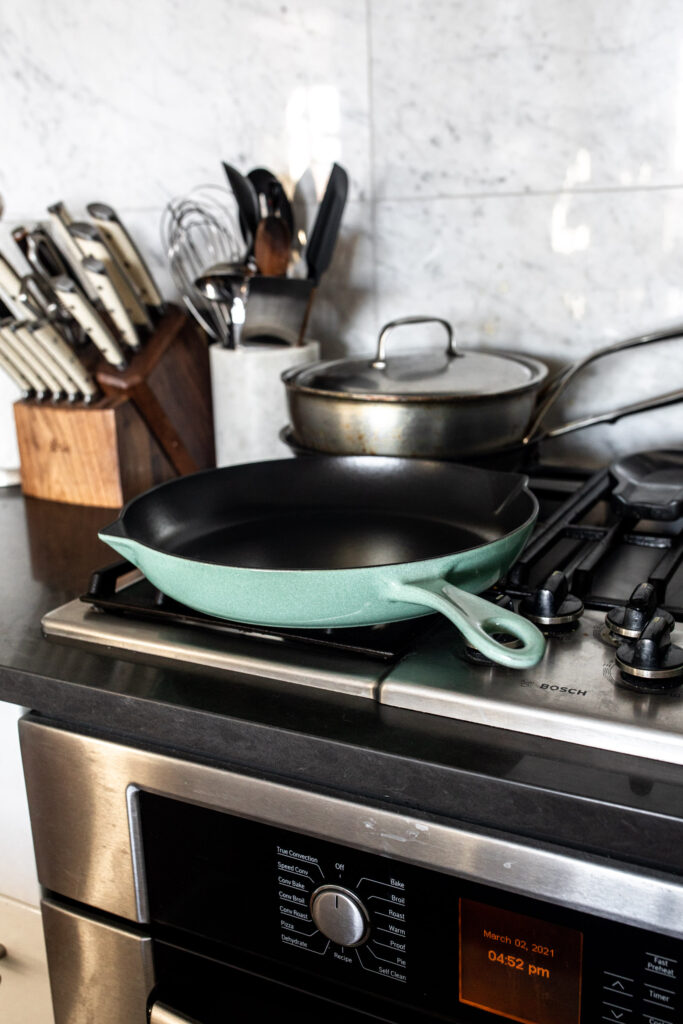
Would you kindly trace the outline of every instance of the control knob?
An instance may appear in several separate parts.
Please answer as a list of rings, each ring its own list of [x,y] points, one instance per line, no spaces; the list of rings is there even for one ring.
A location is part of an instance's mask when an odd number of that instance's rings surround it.
[[[610,633],[618,640],[637,640],[651,620],[656,616],[663,617],[670,625],[670,630],[674,628],[675,622],[669,612],[657,607],[657,595],[654,586],[647,582],[638,585],[632,593],[625,607],[618,606],[610,609],[606,616],[605,621]]]
[[[313,921],[321,933],[342,947],[352,947],[360,945],[367,940],[369,933],[369,916],[361,901],[350,891],[342,887],[333,885],[326,885],[317,889],[311,896],[310,910]]]
[[[621,671],[622,682],[628,687],[643,692],[665,692],[683,684],[683,648],[671,643],[670,636],[674,619],[665,613],[655,615],[646,626],[637,641],[620,645],[616,655],[616,663]]]
[[[584,610],[584,605],[581,599],[570,592],[568,579],[563,572],[553,571],[543,584],[531,594],[520,602],[519,611],[525,617],[548,631],[560,632],[575,628]]]

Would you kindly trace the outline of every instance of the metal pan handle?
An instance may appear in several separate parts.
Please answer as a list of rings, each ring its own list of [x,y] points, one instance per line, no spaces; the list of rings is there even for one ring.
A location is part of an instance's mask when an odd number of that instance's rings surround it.
[[[392,590],[391,598],[400,601],[407,601],[428,607],[445,615],[456,627],[468,643],[494,662],[513,669],[525,669],[536,665],[543,656],[545,649],[545,638],[538,628],[518,614],[461,589],[441,578],[415,581],[408,583],[396,583]],[[509,647],[493,638],[495,633],[510,634],[519,640],[523,646],[517,648]]]
[[[643,411],[676,403],[683,399],[683,390],[672,391],[659,396],[619,407],[615,410],[574,420],[549,430],[543,431],[542,427],[548,413],[578,374],[595,361],[622,351],[648,344],[683,338],[683,323],[667,329],[627,339],[605,348],[600,349],[566,368],[551,383],[546,391],[546,395],[530,425],[521,443],[526,444],[559,436],[604,422],[613,422],[623,417]]]
[[[375,369],[386,369],[386,340],[388,336],[395,328],[407,325],[427,323],[438,323],[443,326],[447,334],[447,354],[451,357],[456,357],[456,350],[452,327],[445,319],[429,316],[416,315],[397,319],[389,322],[384,325],[379,334],[377,350],[375,358],[371,365]]]

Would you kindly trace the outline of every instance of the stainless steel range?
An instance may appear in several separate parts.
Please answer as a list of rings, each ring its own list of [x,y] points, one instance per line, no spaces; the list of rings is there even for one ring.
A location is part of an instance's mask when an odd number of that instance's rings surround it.
[[[226,1020],[228,1002],[285,1018],[481,1021],[505,1018],[535,1024],[569,1024],[607,1020],[683,1021],[683,861],[674,850],[618,860],[610,851],[535,840],[521,832],[481,830],[460,821],[354,799],[279,782],[70,732],[31,720],[23,725],[24,758],[40,878],[47,891],[44,916],[58,1024],[193,1020],[205,1024]],[[171,602],[122,564],[95,574],[88,594],[44,616],[47,635],[130,659],[202,664],[210,671],[275,682],[304,693],[332,691],[380,705],[564,743],[661,766],[674,775],[683,762],[683,466],[676,452],[656,461],[641,457],[597,474],[539,469],[530,483],[541,504],[541,525],[510,574],[488,596],[530,616],[549,637],[541,664],[521,673],[488,663],[435,617],[381,627],[330,631],[274,631],[218,622]],[[102,994],[82,1002],[87,969],[107,979]],[[670,819],[683,816],[683,789],[673,783]]]

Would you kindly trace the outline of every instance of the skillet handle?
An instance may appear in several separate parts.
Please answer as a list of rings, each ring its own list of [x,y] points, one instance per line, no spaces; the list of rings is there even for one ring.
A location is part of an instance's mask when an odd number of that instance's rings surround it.
[[[430,579],[397,584],[392,588],[391,599],[423,605],[442,613],[454,624],[468,643],[494,662],[510,668],[523,669],[536,665],[542,657],[545,649],[545,638],[536,626],[516,613],[496,605],[478,596],[465,591],[442,579]],[[498,642],[491,634],[496,632],[510,634],[522,642],[522,648],[512,648]]]

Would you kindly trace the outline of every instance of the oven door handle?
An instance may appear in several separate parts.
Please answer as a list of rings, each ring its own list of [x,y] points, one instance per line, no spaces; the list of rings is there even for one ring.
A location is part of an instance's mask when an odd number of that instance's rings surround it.
[[[151,1008],[149,1016],[149,1024],[201,1024],[198,1021],[174,1010],[162,1002],[155,1002]]]

